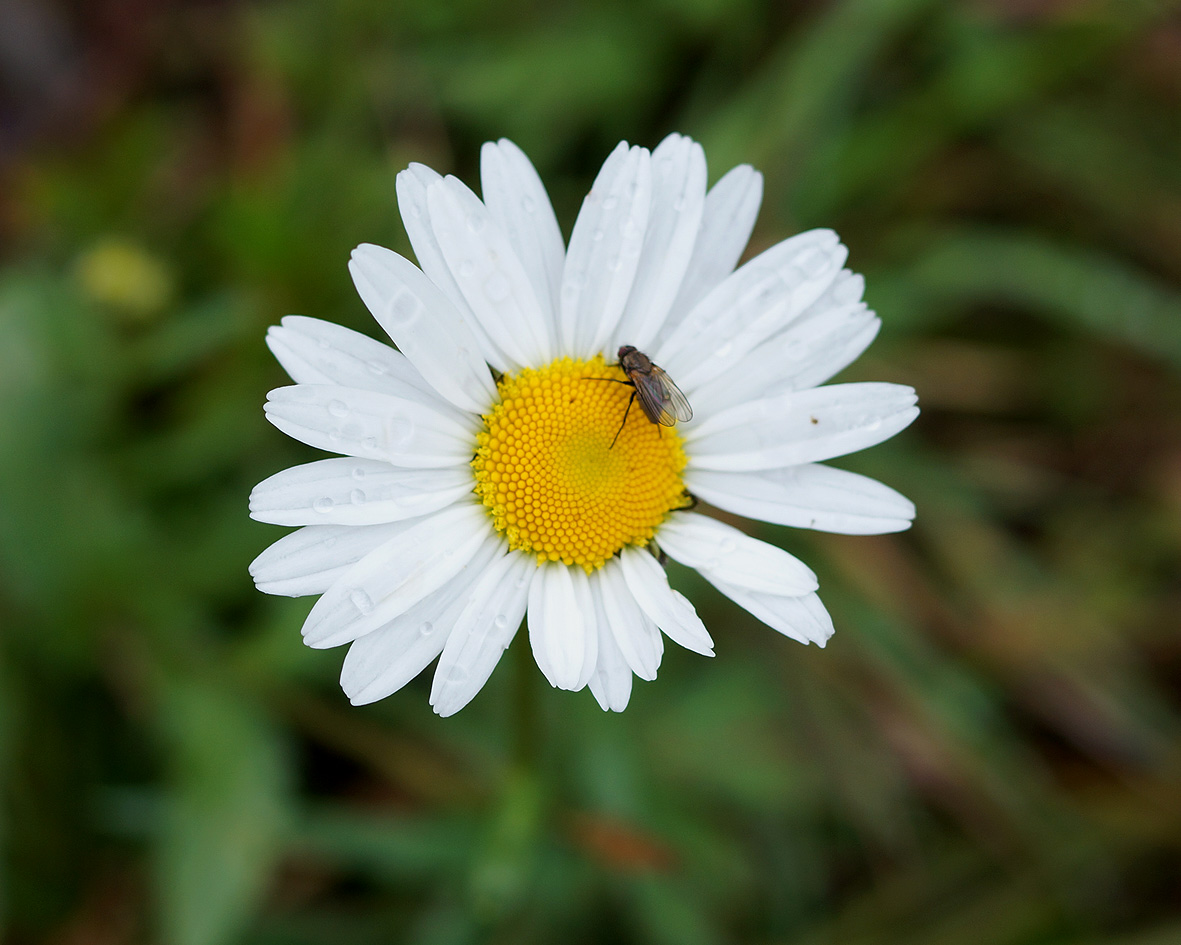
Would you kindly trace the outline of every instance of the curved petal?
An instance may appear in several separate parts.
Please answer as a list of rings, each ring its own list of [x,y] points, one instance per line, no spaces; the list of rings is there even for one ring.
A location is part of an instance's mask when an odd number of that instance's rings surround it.
[[[728,585],[721,581],[711,580],[715,587],[762,622],[777,631],[802,643],[813,643],[823,647],[834,632],[832,621],[817,594],[813,593],[799,596],[781,596],[759,593]]]
[[[396,184],[399,207],[405,228],[420,268],[428,278],[450,301],[477,340],[484,360],[502,373],[512,370],[514,366],[506,355],[493,340],[472,311],[458,285],[445,259],[439,242],[432,227],[427,195],[428,187],[442,180],[440,175],[424,165],[414,163],[398,174]]]
[[[690,468],[733,471],[754,471],[819,461],[861,450],[890,438],[911,423],[918,415],[915,392],[909,387],[884,383],[854,383],[834,385],[784,394],[725,410],[685,433]]]
[[[711,188],[706,196],[700,225],[687,271],[664,326],[658,336],[658,343],[663,343],[696,305],[733,272],[749,241],[763,196],[763,176],[747,164],[732,169]]]
[[[539,667],[553,687],[574,691],[582,688],[593,670],[597,643],[597,634],[587,578],[583,571],[558,563],[548,563],[540,566],[530,588],[528,607],[530,644]]]
[[[653,189],[650,215],[634,280],[623,314],[608,346],[611,352],[625,343],[646,350],[664,322],[687,270],[701,221],[705,197],[707,172],[704,152],[699,144],[684,136],[673,134],[665,138],[651,154]]]
[[[485,412],[496,399],[497,393],[480,344],[454,305],[416,266],[394,252],[371,244],[362,244],[354,249],[349,264],[349,269],[360,297],[373,316],[434,391],[460,409],[478,414]]]
[[[483,200],[493,218],[505,235],[529,277],[550,326],[550,332],[556,340],[557,312],[565,250],[562,235],[548,195],[538,174],[524,152],[507,138],[485,143],[481,152],[481,185]]]
[[[338,524],[367,525],[413,518],[440,510],[473,491],[471,470],[458,467],[448,469],[414,470],[395,467],[377,460],[334,458],[288,468],[259,483],[250,494],[250,515],[256,520],[283,525]]]
[[[273,543],[251,562],[249,571],[259,590],[269,594],[293,597],[321,594],[334,584],[352,565],[408,527],[409,521],[368,526],[320,525],[300,528]]]
[[[436,397],[436,393],[407,359],[389,346],[360,333],[333,323],[305,316],[285,316],[279,325],[268,328],[266,343],[277,359],[295,382],[320,385],[330,384],[363,389],[404,396],[407,388]]]
[[[592,581],[591,595],[594,606],[598,638],[597,657],[593,673],[589,676],[588,685],[597,702],[604,711],[623,712],[629,701],[632,688],[632,672],[615,640],[598,586]]]
[[[713,656],[713,642],[690,602],[682,594],[670,588],[664,570],[652,555],[641,549],[627,547],[620,554],[620,564],[627,586],[639,606],[664,634],[683,647],[703,655]]]
[[[380,460],[403,467],[428,468],[467,465],[474,450],[474,439],[470,430],[451,415],[451,408],[437,409],[424,394],[417,400],[346,387],[302,384],[270,391],[264,408],[267,419],[279,429],[301,442],[324,450],[351,456]]]
[[[542,364],[551,357],[554,347],[550,337],[550,322],[539,305],[531,282],[510,244],[481,201],[457,178],[449,176],[430,185],[427,190],[430,223],[453,278],[475,316],[496,345],[519,367]]]
[[[465,503],[421,519],[351,567],[314,605],[302,629],[305,643],[315,648],[326,648],[349,642],[374,630],[403,613],[454,577],[475,554],[490,532],[483,507]]]
[[[663,639],[658,628],[642,610],[628,587],[619,563],[612,559],[591,576],[592,585],[603,605],[608,625],[620,651],[635,675],[645,680],[655,680],[663,652]]]
[[[463,607],[447,640],[434,676],[430,699],[435,712],[441,716],[450,716],[468,704],[488,679],[504,651],[512,641],[525,615],[530,586],[537,571],[536,561],[528,555],[510,552],[492,563],[463,597]]]
[[[711,379],[740,366],[741,359],[763,340],[784,328],[822,295],[839,273],[848,253],[832,230],[812,230],[781,242],[741,267],[703,299],[661,346],[654,358],[688,394]]]
[[[648,150],[638,147],[630,148],[622,141],[604,164],[583,203],[573,229],[563,271],[559,313],[559,350],[568,355],[585,358],[600,352],[622,314],[634,281],[647,226],[652,195],[651,162]]]
[[[712,505],[735,514],[778,524],[844,534],[879,534],[904,530],[910,527],[915,514],[914,504],[896,491],[873,479],[843,470],[821,465],[810,464],[752,472],[730,472],[688,469],[684,480],[691,492]]]
[[[762,399],[791,390],[801,390],[823,383],[858,357],[876,336],[880,322],[860,299],[865,280],[845,269],[814,304],[783,331],[763,341],[743,358],[740,368],[725,372],[694,390],[695,399],[703,406],[697,419],[704,420],[712,413],[749,401]]]
[[[377,701],[400,689],[425,669],[441,652],[472,587],[491,563],[505,552],[504,543],[497,534],[490,532],[473,557],[452,579],[391,621],[354,641],[346,654],[340,677],[341,687],[355,706]]]
[[[660,547],[674,559],[687,566],[695,569],[711,580],[718,579],[729,585],[757,592],[788,596],[794,596],[815,591],[819,586],[815,574],[801,561],[780,548],[752,537],[733,527],[706,516],[690,512],[682,512],[671,516],[661,527],[659,535]]]

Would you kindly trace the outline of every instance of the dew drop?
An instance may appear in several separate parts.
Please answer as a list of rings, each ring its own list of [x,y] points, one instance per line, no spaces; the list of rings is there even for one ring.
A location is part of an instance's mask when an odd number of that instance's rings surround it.
[[[473,261],[469,260],[465,260],[461,264],[459,268],[460,275],[465,278],[469,278],[475,273],[475,265]]]
[[[345,418],[350,414],[347,406],[343,401],[337,400],[331,400],[327,406],[327,410],[330,415],[337,418]]]
[[[536,209],[535,201],[530,196],[525,196],[521,202],[522,209],[527,213],[533,213]]]
[[[470,675],[469,671],[464,667],[459,665],[455,665],[450,670],[448,674],[448,682],[456,684],[461,684],[466,682]]]
[[[361,445],[364,449],[372,451],[377,449],[378,445],[376,437],[371,436],[367,436],[361,439]]]
[[[602,208],[606,211],[611,211],[617,206],[618,202],[617,198],[613,196],[608,196],[603,201]]]
[[[364,504],[366,497],[364,492],[359,489],[353,489],[350,493],[350,501],[355,505],[359,505]]]
[[[318,513],[324,514],[330,512],[334,506],[334,502],[332,498],[324,496],[315,499],[312,505],[313,509]]]
[[[413,321],[419,314],[421,310],[420,302],[414,295],[407,291],[401,291],[392,301],[390,305],[390,315],[397,322],[404,325]]]
[[[352,478],[356,480],[360,480],[364,478],[365,474],[365,469],[362,467],[354,467],[351,472]]]
[[[329,431],[328,436],[329,440],[334,443],[340,442],[343,438],[342,430],[335,428]]]
[[[428,637],[435,631],[435,625],[429,621],[424,621],[419,628],[419,633],[421,637]]]
[[[374,608],[374,604],[372,599],[363,589],[357,588],[351,591],[349,595],[350,601],[357,611],[364,615],[372,612]]]
[[[597,229],[593,232],[592,237],[593,241],[597,242],[601,241],[604,237],[604,231],[601,229]]]
[[[485,220],[480,214],[472,214],[467,217],[467,226],[470,232],[477,234],[483,230],[485,225]]]
[[[621,267],[622,263],[619,255],[613,255],[608,262],[608,268],[612,271],[618,271]]]
[[[484,291],[489,300],[495,303],[501,302],[508,298],[511,293],[511,285],[508,279],[500,272],[494,272],[486,281],[484,285]]]
[[[496,628],[500,630],[505,629],[509,622],[506,615],[500,614],[495,617],[493,623]]]
[[[382,376],[388,374],[386,366],[383,362],[376,360],[371,360],[367,362],[368,369],[373,375]]]
[[[390,417],[386,424],[389,441],[396,446],[403,446],[409,441],[414,432],[414,423],[405,417]]]

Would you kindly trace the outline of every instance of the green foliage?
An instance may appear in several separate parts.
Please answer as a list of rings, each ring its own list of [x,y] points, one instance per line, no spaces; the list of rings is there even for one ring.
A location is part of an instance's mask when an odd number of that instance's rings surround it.
[[[143,4],[138,18],[21,20],[22,41],[68,32],[25,86],[30,59],[2,63],[22,93],[6,94],[0,352],[0,935],[13,942],[307,943],[631,942],[952,945],[1161,945],[1181,940],[1176,881],[1181,855],[1178,608],[1181,565],[1181,76],[1177,64],[1178,3],[1101,0],[823,0],[650,0],[574,5],[295,0],[271,5]],[[885,324],[879,341],[847,375],[915,385],[925,413],[900,439],[842,463],[899,487],[920,509],[912,533],[868,538],[758,529],[816,566],[838,632],[824,652],[782,639],[682,569],[673,578],[698,605],[719,647],[712,662],[670,647],[656,683],[638,683],[626,714],[603,715],[587,694],[550,693],[530,668],[537,757],[529,771],[515,763],[512,653],[472,705],[446,722],[430,714],[425,678],[374,707],[350,708],[336,685],[340,653],[305,650],[297,632],[310,603],[257,595],[245,567],[281,530],[249,521],[245,499],[253,483],[310,455],[263,422],[262,396],[285,380],[262,343],[266,326],[295,311],[377,334],[344,269],[350,248],[366,240],[409,252],[396,212],[393,176],[412,159],[476,182],[480,141],[509,135],[535,158],[567,233],[597,164],[621,137],[651,146],[674,128],[705,142],[713,179],[740,161],[767,174],[755,249],[815,224],[839,228]]]

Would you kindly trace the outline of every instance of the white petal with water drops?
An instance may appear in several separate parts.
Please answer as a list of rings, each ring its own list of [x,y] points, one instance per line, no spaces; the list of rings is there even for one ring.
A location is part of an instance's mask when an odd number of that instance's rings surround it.
[[[621,318],[607,347],[609,353],[626,343],[645,351],[663,324],[687,270],[701,220],[706,188],[706,162],[702,146],[683,136],[674,134],[667,136],[653,152],[651,158],[653,189],[650,213],[635,277]]]
[[[598,637],[597,657],[594,669],[588,680],[588,685],[597,702],[604,711],[622,712],[629,702],[632,688],[632,672],[613,635],[599,586],[591,582],[591,596],[595,610],[595,619]]]
[[[603,605],[611,631],[622,654],[634,673],[642,679],[651,680],[656,678],[663,652],[663,637],[655,624],[642,610],[628,587],[619,562],[611,559],[591,576],[592,586],[597,586],[596,592]]]
[[[356,562],[409,527],[409,521],[361,527],[337,525],[306,526],[277,540],[254,559],[248,568],[259,590],[269,594],[294,597],[324,593]]]
[[[725,472],[689,468],[686,473],[686,485],[693,494],[717,507],[736,514],[782,525],[846,534],[877,534],[900,531],[909,528],[916,512],[913,503],[895,490],[873,479],[854,473],[818,464],[807,464],[758,472]]]
[[[577,357],[590,357],[599,353],[620,319],[635,278],[648,222],[652,192],[650,153],[642,147],[629,148],[622,142],[607,159],[582,205],[572,233],[564,267],[559,308],[559,344],[561,353]]]
[[[553,561],[540,566],[530,588],[528,607],[529,638],[536,662],[553,687],[574,691],[581,689],[593,668],[593,658],[597,645],[593,614],[585,572]]]
[[[345,658],[341,674],[341,686],[354,705],[367,704],[386,697],[404,686],[440,654],[460,612],[466,603],[468,591],[495,559],[505,554],[504,542],[498,536],[490,532],[469,562],[449,581],[390,622],[361,637],[352,643]]]
[[[471,471],[460,467],[426,470],[398,468],[377,460],[348,458],[323,460],[286,469],[259,483],[250,495],[250,515],[257,520],[282,525],[337,524],[366,525],[418,517],[443,508],[472,492]]]
[[[682,595],[670,587],[664,570],[652,555],[645,550],[629,547],[620,552],[619,560],[626,583],[639,606],[664,634],[683,647],[703,655],[713,656],[713,642],[690,602]]]
[[[474,504],[460,504],[420,520],[350,568],[314,605],[303,627],[304,643],[317,648],[327,648],[354,640],[400,615],[455,576],[473,557],[488,534],[483,508]]]
[[[440,716],[450,716],[465,706],[483,686],[514,637],[526,612],[530,586],[537,571],[536,561],[530,556],[513,552],[493,562],[479,579],[462,597],[464,604],[444,647],[433,681],[429,702]]]
[[[659,343],[665,341],[697,303],[733,272],[750,238],[763,194],[763,176],[748,165],[741,165],[732,169],[710,189],[705,199],[701,221],[686,273],[663,328],[657,337]]]
[[[462,410],[481,414],[496,397],[496,388],[486,364],[481,346],[459,312],[443,293],[412,263],[390,250],[363,243],[354,249],[348,266],[358,293],[373,316],[421,375],[439,395]]]
[[[670,517],[660,531],[660,547],[677,561],[700,572],[705,576],[754,591],[785,595],[795,595],[812,592],[818,588],[816,576],[805,564],[784,550],[752,537],[731,526],[700,514],[682,512]]]
[[[481,186],[484,203],[508,240],[533,285],[537,299],[551,325],[556,325],[556,320],[565,248],[561,232],[548,195],[541,180],[529,159],[513,142],[503,138],[496,142],[485,142],[481,151]]]
[[[429,185],[427,194],[432,226],[453,277],[473,313],[496,344],[520,367],[542,364],[552,354],[551,325],[536,298],[533,285],[508,241],[481,201],[459,180],[451,176]]]
[[[723,593],[766,625],[779,632],[802,643],[814,643],[823,647],[834,632],[832,620],[816,593],[797,596],[782,596],[758,593],[710,579],[712,583]]]
[[[895,435],[917,418],[916,395],[911,388],[887,383],[852,383],[787,393],[763,400],[743,404],[714,415],[697,426],[686,430],[686,448],[692,468],[737,471],[754,471],[823,460],[864,449]]]
[[[271,391],[264,409],[268,420],[279,429],[304,443],[324,450],[357,457],[381,460],[407,468],[429,468],[462,465],[471,461],[472,435],[469,429],[450,415],[450,408],[440,409],[427,403],[425,395],[420,401],[352,388],[302,384]]]

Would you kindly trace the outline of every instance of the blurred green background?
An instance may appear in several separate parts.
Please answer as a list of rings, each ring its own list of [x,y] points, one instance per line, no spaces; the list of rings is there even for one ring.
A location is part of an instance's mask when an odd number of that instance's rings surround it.
[[[595,4],[413,0],[268,3],[8,0],[0,5],[0,919],[6,942],[62,945],[547,942],[976,945],[1181,943],[1181,69],[1181,7],[1137,0],[622,0]],[[815,566],[838,632],[825,651],[771,633],[683,570],[673,580],[697,603],[718,645],[712,662],[671,647],[656,683],[638,685],[625,715],[604,715],[588,694],[553,693],[533,671],[543,748],[534,778],[513,769],[512,653],[471,707],[443,722],[428,707],[429,674],[377,706],[350,708],[335,682],[343,652],[305,650],[298,629],[311,603],[255,593],[246,564],[286,530],[249,521],[245,498],[255,481],[318,455],[266,425],[263,394],[286,380],[262,343],[265,328],[289,312],[318,316],[378,334],[348,281],[347,252],[364,240],[410,252],[396,210],[393,175],[413,159],[477,183],[480,142],[509,135],[535,159],[567,232],[598,165],[619,138],[652,146],[674,129],[704,142],[713,179],[740,161],[763,170],[768,188],[752,251],[818,224],[839,229],[885,323],[880,340],[845,376],[913,384],[925,412],[911,431],[842,465],[880,477],[917,501],[912,532],[866,539],[759,528]]]

